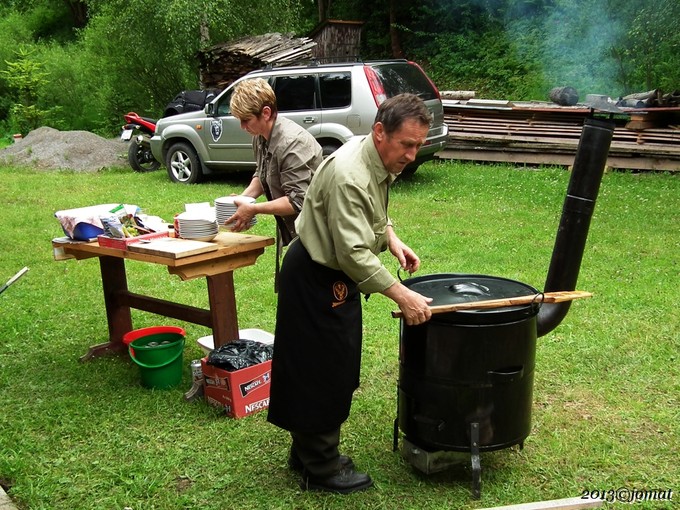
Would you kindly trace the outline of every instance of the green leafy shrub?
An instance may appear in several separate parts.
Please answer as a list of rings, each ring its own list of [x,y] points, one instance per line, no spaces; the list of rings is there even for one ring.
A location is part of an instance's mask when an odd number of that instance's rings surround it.
[[[43,63],[34,58],[35,50],[21,47],[15,51],[15,60],[6,62],[7,69],[2,71],[9,88],[15,92],[15,100],[9,110],[9,125],[14,132],[26,133],[43,125],[51,112],[56,112],[55,108],[43,109],[38,106],[38,92],[41,86],[47,82],[49,73],[45,72]]]
[[[15,100],[15,91],[10,88],[6,78],[2,72],[7,70],[7,62],[15,59],[15,49],[20,46],[27,46],[31,44],[31,32],[27,25],[25,18],[13,10],[0,8],[0,119],[6,126],[10,109]]]

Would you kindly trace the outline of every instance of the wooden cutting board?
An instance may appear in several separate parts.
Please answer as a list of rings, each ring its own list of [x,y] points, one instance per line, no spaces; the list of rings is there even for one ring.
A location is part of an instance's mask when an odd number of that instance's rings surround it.
[[[190,256],[217,250],[218,246],[213,243],[175,238],[165,238],[145,243],[135,243],[128,246],[129,251],[176,259]]]

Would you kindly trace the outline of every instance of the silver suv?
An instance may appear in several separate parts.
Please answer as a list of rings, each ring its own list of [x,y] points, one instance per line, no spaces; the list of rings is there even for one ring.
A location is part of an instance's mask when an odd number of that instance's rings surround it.
[[[231,114],[229,104],[232,92],[236,84],[243,80],[258,77],[267,80],[275,91],[279,113],[298,123],[312,133],[323,148],[324,155],[330,154],[351,138],[369,133],[379,105],[385,99],[404,92],[414,93],[423,99],[433,117],[426,144],[419,151],[417,160],[405,169],[403,173],[413,173],[422,162],[432,159],[435,153],[444,147],[448,139],[448,128],[444,121],[442,104],[438,89],[417,64],[404,60],[386,60],[350,63],[317,64],[288,67],[269,67],[249,73],[230,85],[202,110],[163,118],[158,121],[154,135],[151,139],[151,149],[155,158],[165,163],[171,181],[189,184],[199,182],[204,175],[218,171],[254,168],[254,159],[251,136],[240,128],[240,122]]]

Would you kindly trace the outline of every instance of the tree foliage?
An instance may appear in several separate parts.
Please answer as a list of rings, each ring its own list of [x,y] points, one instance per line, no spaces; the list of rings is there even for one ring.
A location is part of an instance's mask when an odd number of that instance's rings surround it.
[[[147,116],[158,116],[170,100],[182,90],[200,88],[196,55],[199,50],[209,45],[242,36],[252,27],[257,33],[275,25],[281,30],[294,30],[297,17],[295,3],[284,0],[272,0],[258,9],[245,0],[165,0],[161,2],[149,2],[145,0],[89,0],[91,17],[87,29],[82,32],[80,42],[82,51],[97,61],[96,67],[89,70],[105,79],[106,97],[101,98],[106,104],[105,112],[114,112],[119,117],[130,109]],[[274,12],[286,13],[276,25],[273,21]],[[105,125],[108,118],[101,118]]]
[[[661,0],[648,0],[636,10],[628,32],[629,36],[623,49],[620,53],[620,60],[631,73],[623,78],[635,84],[644,84],[644,88],[650,90],[656,88],[660,88],[666,91],[671,91],[680,86],[680,67],[678,60],[680,53],[680,2]]]
[[[14,50],[20,46],[32,50],[32,58],[42,63],[46,77],[35,87],[35,106],[43,112],[59,106],[59,121],[69,129],[84,129],[111,135],[117,131],[124,113],[133,110],[150,117],[159,116],[165,105],[181,90],[199,88],[198,50],[243,36],[277,31],[305,35],[323,17],[364,22],[362,58],[388,58],[400,55],[420,62],[441,89],[475,90],[478,97],[518,100],[545,100],[551,87],[572,86],[578,90],[582,101],[590,92],[614,97],[657,88],[669,93],[680,86],[680,3],[661,0],[419,0],[413,2],[346,0],[270,0],[266,2],[239,0],[6,0],[0,11],[0,71],[6,71]],[[22,103],[6,74],[0,74],[0,131],[6,131],[12,107]]]
[[[39,88],[48,82],[49,73],[45,71],[43,63],[35,58],[35,51],[21,47],[15,51],[14,60],[6,61],[7,69],[0,71],[0,75],[4,77],[10,90],[14,92],[15,101],[9,111],[9,126],[11,131],[21,133],[35,129],[43,125],[49,119],[49,115],[57,111],[58,107],[54,107],[47,109],[41,109],[38,105]]]

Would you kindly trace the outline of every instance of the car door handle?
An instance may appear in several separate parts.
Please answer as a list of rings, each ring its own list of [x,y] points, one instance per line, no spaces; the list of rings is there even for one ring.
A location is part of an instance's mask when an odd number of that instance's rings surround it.
[[[316,117],[310,116],[303,118],[303,123],[307,124],[311,124],[316,122]]]

